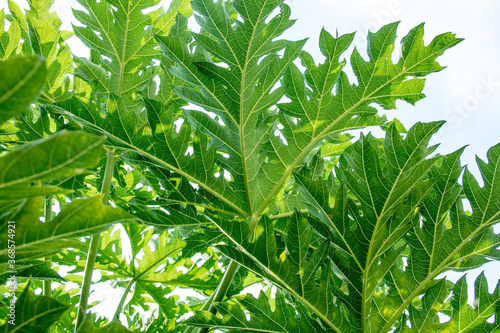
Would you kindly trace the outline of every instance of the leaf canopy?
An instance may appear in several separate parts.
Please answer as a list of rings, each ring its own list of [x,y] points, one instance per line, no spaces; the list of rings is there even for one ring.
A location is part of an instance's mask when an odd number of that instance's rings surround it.
[[[395,56],[398,21],[368,33],[366,53],[353,46],[355,33],[333,35],[323,29],[319,37],[320,62],[303,49],[307,40],[289,41],[280,36],[295,23],[284,0],[175,0],[163,9],[159,0],[79,0],[74,35],[90,49],[90,58],[72,56],[66,41],[73,33],[61,30],[61,21],[51,9],[53,0],[31,1],[26,12],[9,0],[9,13],[0,10],[0,30],[0,71],[5,79],[0,85],[0,174],[1,236],[0,257],[9,258],[9,221],[15,221],[17,270],[22,283],[41,288],[41,280],[80,283],[87,287],[89,281],[80,275],[91,258],[87,236],[102,233],[94,267],[100,272],[99,282],[124,289],[112,322],[90,315],[79,331],[127,331],[117,320],[125,315],[128,331],[167,332],[219,329],[235,332],[492,332],[498,331],[499,287],[489,294],[484,273],[475,280],[475,297],[468,302],[466,277],[454,283],[442,278],[443,273],[467,271],[499,258],[499,236],[493,228],[500,220],[499,145],[489,149],[487,161],[477,160],[481,175],[477,179],[459,163],[463,148],[447,155],[438,155],[430,140],[444,122],[417,123],[407,131],[398,120],[388,122],[380,109],[395,109],[399,100],[414,104],[422,98],[426,76],[444,69],[436,59],[462,41],[451,33],[441,34],[424,44],[424,24],[414,27],[400,41],[401,55]],[[38,316],[39,303],[49,310],[78,304],[79,290],[54,289],[52,298],[29,299],[27,286],[19,299],[31,307],[22,321]],[[44,313],[43,330],[55,323],[54,332],[69,331],[77,310],[73,306],[65,315]],[[260,281],[274,285],[258,296],[238,295],[243,289]],[[109,200],[113,207],[104,205],[98,191],[110,179]],[[176,287],[196,291],[196,297],[180,298]],[[104,143],[108,154],[116,154],[116,162],[103,164]],[[376,126],[386,133],[381,140],[365,129]],[[190,30],[188,17],[193,14],[200,31]],[[9,265],[3,264],[0,280],[4,282]],[[61,211],[52,218],[53,203],[59,204]],[[73,266],[68,274],[58,275],[63,266]],[[41,223],[43,198],[47,196],[44,217]],[[352,130],[362,130],[358,140],[351,135]],[[184,321],[186,313],[196,314]]]

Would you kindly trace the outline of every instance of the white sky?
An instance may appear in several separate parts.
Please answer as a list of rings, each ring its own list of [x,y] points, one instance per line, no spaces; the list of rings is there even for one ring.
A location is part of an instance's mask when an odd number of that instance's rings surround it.
[[[397,117],[407,128],[418,121],[448,120],[433,142],[442,144],[438,151],[442,153],[449,153],[465,145],[470,145],[464,154],[463,163],[473,164],[475,153],[484,159],[488,148],[500,142],[500,56],[500,22],[497,18],[500,11],[500,1],[477,1],[453,0],[436,1],[430,0],[354,0],[349,1],[327,0],[293,0],[288,2],[292,9],[292,17],[299,19],[287,33],[287,37],[296,39],[311,37],[305,48],[318,59],[322,58],[318,46],[318,36],[322,27],[334,35],[337,29],[340,34],[358,31],[356,41],[361,52],[366,49],[365,38],[368,30],[374,31],[389,22],[401,21],[398,33],[401,38],[412,28],[425,21],[425,39],[427,43],[436,35],[450,31],[465,39],[462,43],[446,52],[438,61],[448,67],[441,72],[428,76],[424,93],[428,96],[417,103],[415,107],[403,102],[398,103],[399,110],[387,112],[389,118]]]
[[[292,28],[285,34],[286,38],[295,40],[310,37],[305,49],[317,59],[322,59],[318,46],[318,37],[322,27],[334,35],[337,29],[340,34],[359,31],[355,40],[362,54],[366,44],[365,39],[368,30],[376,30],[386,23],[401,20],[398,36],[403,37],[411,28],[426,21],[425,36],[427,43],[436,35],[450,31],[456,33],[458,37],[465,38],[463,42],[438,59],[442,65],[449,66],[444,71],[429,76],[424,91],[427,97],[417,103],[415,107],[402,102],[398,104],[399,110],[387,112],[389,118],[397,117],[408,128],[417,121],[427,121],[444,120],[448,121],[435,138],[434,143],[441,143],[438,153],[449,153],[465,145],[469,145],[464,154],[463,162],[471,165],[471,169],[477,175],[474,159],[475,153],[484,159],[488,148],[500,142],[500,23],[497,18],[500,13],[500,2],[488,0],[474,2],[462,0],[352,0],[348,1],[332,0],[286,0],[292,9],[292,17],[299,19]],[[63,20],[63,28],[70,30],[71,7],[79,6],[75,0],[55,0],[54,8]],[[486,271],[492,292],[494,282],[500,277],[500,265],[491,263]],[[72,53],[83,55],[88,52],[79,48],[76,38],[71,38]],[[7,0],[0,0],[0,8],[7,7]],[[21,5],[26,4],[25,0],[15,1]],[[469,282],[478,274],[470,274]]]

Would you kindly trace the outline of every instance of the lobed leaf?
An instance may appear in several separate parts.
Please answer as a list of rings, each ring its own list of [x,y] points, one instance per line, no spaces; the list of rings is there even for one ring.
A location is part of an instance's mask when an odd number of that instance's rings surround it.
[[[185,322],[187,325],[199,327],[213,327],[245,332],[274,332],[278,333],[289,332],[326,332],[316,321],[309,318],[304,307],[299,305],[295,309],[291,304],[287,303],[282,293],[278,291],[272,300],[262,292],[255,298],[249,294],[233,297],[230,301],[216,304],[214,305],[220,315],[215,315],[206,311],[197,311],[194,316],[190,318]],[[248,318],[245,312],[251,313]]]

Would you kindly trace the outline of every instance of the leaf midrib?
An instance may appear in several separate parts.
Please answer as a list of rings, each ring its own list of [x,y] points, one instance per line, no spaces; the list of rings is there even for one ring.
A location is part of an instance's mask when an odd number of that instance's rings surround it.
[[[440,200],[439,207],[434,223],[434,229],[432,249],[430,254],[428,253],[429,257],[430,255],[430,260],[428,274],[432,273],[431,272],[434,258],[434,254],[437,246],[436,247],[437,236],[436,238],[438,228],[440,227],[440,221],[439,217],[441,212],[443,201],[445,200],[445,196],[443,195]],[[448,192],[449,189],[453,187],[454,184],[451,183],[450,180],[453,174],[453,169],[452,172],[448,173],[446,181],[446,186],[443,192],[443,194]],[[461,157],[457,156],[457,160]]]
[[[180,168],[174,166],[143,150],[129,142],[127,142],[111,133],[106,131],[102,128],[97,125],[90,122],[64,109],[56,107],[61,112],[71,118],[78,117],[80,123],[85,124],[89,128],[94,128],[100,132],[105,132],[107,136],[111,137],[114,140],[123,144],[126,146],[130,147],[131,151],[136,152],[169,169],[174,171],[179,174],[183,176],[202,187],[223,201],[231,207],[235,209],[240,215],[245,217],[248,215],[245,211],[235,204],[227,199],[222,195],[214,191],[211,187],[195,178],[185,172]]]
[[[43,176],[57,171],[63,168],[77,160],[84,155],[91,151],[95,148],[103,143],[107,139],[103,138],[102,139],[84,149],[73,157],[58,165],[56,167],[47,169],[41,172],[36,173],[31,175],[27,177],[20,178],[16,180],[4,183],[0,183],[0,188],[2,188],[22,183],[25,183]],[[33,150],[33,148],[37,148],[36,146],[32,146],[21,154],[4,168],[0,178],[3,182],[6,173],[18,160],[22,158]],[[53,153],[51,150],[51,155]]]
[[[1,96],[0,97],[0,104],[4,102],[10,97],[24,87],[33,76],[35,76],[38,71],[40,67],[44,65],[44,62],[39,59],[38,58],[36,62],[34,65],[30,70],[28,73],[26,73],[24,77],[20,78],[17,84]]]
[[[129,31],[128,29],[130,21],[130,13],[135,9],[135,5],[130,11],[125,11],[125,7],[121,6],[123,11],[126,13],[126,19],[125,34],[123,42],[123,46],[122,55],[121,59],[119,60],[120,66],[119,84],[118,95],[120,96],[122,92],[122,86],[123,84],[125,67],[128,61],[128,60],[125,59],[127,46],[127,43]],[[136,5],[137,5],[141,2],[137,0]],[[128,5],[130,8],[130,0],[128,1]]]
[[[387,86],[400,77],[409,73],[410,73],[413,68],[419,65],[435,55],[432,51],[429,55],[409,68],[402,71],[370,93],[370,95],[363,97],[356,103],[348,109],[320,133],[316,138],[312,138],[310,142],[299,155],[291,164],[277,183],[256,213],[256,214],[261,215],[264,210],[265,210],[281,187],[283,183],[302,159],[316,143],[318,141],[323,137],[341,120],[364,102],[370,99],[373,95]]]
[[[386,200],[380,214],[376,213],[375,207],[373,204],[373,209],[377,219],[369,244],[365,269],[363,271],[363,287],[362,302],[363,306],[362,313],[362,327],[364,327],[366,316],[369,311],[369,303],[371,295],[367,295],[367,283],[369,279],[368,274],[372,265],[376,260],[379,251],[374,252],[377,255],[372,255],[374,241],[377,237],[378,231],[380,227],[381,221],[380,217],[384,216],[385,212],[389,209],[387,205],[393,195],[395,187],[398,183],[402,176],[407,174],[406,173],[413,168],[411,166],[407,171],[407,167],[412,160],[412,157],[417,153],[419,148],[425,144],[425,140],[421,140],[417,146],[413,150],[400,170],[389,192]],[[405,192],[405,194],[413,190],[415,184],[427,175],[427,173],[430,168],[430,165],[427,172],[422,173],[421,177],[409,188]],[[430,129],[426,137],[432,135],[433,131]],[[416,166],[424,161],[421,161],[414,166]],[[396,203],[391,203],[391,207],[395,204]],[[398,229],[397,227],[394,231],[395,233]],[[400,199],[396,200],[397,203]],[[438,127],[439,125],[434,126]],[[429,187],[428,191],[430,191]]]
[[[433,278],[439,274],[448,266],[452,263],[451,259],[467,244],[469,239],[476,237],[479,233],[483,232],[484,227],[490,226],[494,217],[500,216],[500,212],[496,213],[489,222],[480,225],[467,237],[445,258],[439,266],[438,266],[430,273],[428,275],[410,295],[406,300],[394,313],[390,320],[389,320],[381,331],[382,333],[387,331],[391,329],[392,325],[399,317],[404,310],[408,307],[411,302],[420,292]]]
[[[249,216],[255,219],[261,216],[260,215],[254,216],[253,211],[253,207],[251,198],[250,194],[248,174],[247,165],[247,159],[245,147],[245,132],[246,122],[249,120],[243,118],[244,112],[244,100],[245,84],[247,67],[250,61],[249,58],[251,47],[254,40],[254,36],[256,28],[260,21],[260,20],[264,6],[263,4],[259,13],[256,23],[253,27],[252,34],[246,52],[244,67],[241,71],[242,74],[240,86],[240,118],[239,116],[240,124],[240,139],[241,151],[242,165],[245,188],[245,194],[248,204]],[[249,119],[253,111],[250,111],[248,117]]]

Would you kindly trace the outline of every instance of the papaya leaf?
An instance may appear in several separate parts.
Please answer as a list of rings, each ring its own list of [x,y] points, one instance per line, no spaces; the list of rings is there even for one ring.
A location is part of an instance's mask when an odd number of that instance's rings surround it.
[[[132,246],[132,261],[127,260],[121,252],[121,239],[119,230],[110,233],[106,233],[101,236],[100,249],[95,268],[102,270],[102,281],[113,279],[127,279],[142,285],[143,289],[150,289],[148,285],[153,286],[158,283],[174,287],[189,288],[210,292],[216,288],[218,276],[222,274],[219,269],[209,273],[209,267],[213,266],[215,258],[210,259],[204,264],[199,267],[188,259],[181,256],[185,244],[184,240],[172,238],[167,232],[161,233],[158,237],[154,237],[153,228],[146,229],[142,226],[131,224],[125,227]],[[187,267],[188,271],[182,272],[179,267]]]
[[[284,249],[280,247],[277,241],[273,222],[266,217],[263,218],[263,224],[258,226],[256,231],[257,237],[252,244],[248,239],[249,229],[248,224],[234,221],[216,221],[219,227],[233,243],[237,244],[241,251],[237,251],[234,247],[221,245],[217,247],[226,255],[250,270],[268,279],[287,290],[330,327],[335,327],[343,332],[349,332],[349,329],[357,324],[353,318],[349,318],[341,310],[339,304],[335,304],[334,285],[338,283],[338,278],[332,275],[328,262],[328,255],[331,250],[329,241],[325,239],[317,240],[313,235],[313,230],[309,225],[307,216],[296,211],[292,216],[287,218],[285,232]]]
[[[271,333],[296,332],[326,332],[317,322],[309,318],[304,307],[299,305],[296,309],[290,304],[285,301],[285,298],[281,292],[277,292],[273,301],[274,305],[271,305],[271,299],[262,292],[260,292],[259,297],[255,298],[249,294],[233,297],[230,301],[216,304],[215,307],[220,315],[220,317],[206,311],[196,311],[195,316],[188,319],[184,324],[199,327],[215,327],[237,331],[250,332],[267,332]],[[245,312],[246,310],[250,313],[249,320]]]
[[[244,21],[233,27],[224,4],[207,1],[192,1],[193,9],[198,12],[197,21],[208,34],[194,34],[195,41],[206,51],[227,64],[228,68],[224,68],[204,59],[198,54],[189,55],[185,42],[174,36],[157,38],[165,55],[178,65],[171,70],[173,74],[190,84],[194,87],[179,86],[174,88],[177,95],[216,114],[225,125],[220,124],[205,113],[197,111],[186,111],[187,117],[198,130],[211,137],[217,148],[230,156],[226,159],[219,158],[216,162],[221,168],[231,173],[232,178],[231,185],[235,192],[244,194],[243,200],[249,208],[245,208],[251,215],[260,202],[261,192],[268,193],[265,184],[257,176],[265,155],[257,156],[267,143],[275,116],[267,110],[284,95],[284,86],[273,90],[289,64],[297,57],[305,41],[291,42],[283,40],[274,40],[294,23],[289,19],[290,9],[280,1],[257,1],[247,5],[241,1],[234,2],[233,7]],[[273,11],[279,8],[280,14],[274,17],[270,16]],[[280,50],[285,52],[281,58],[276,54]]]
[[[212,294],[217,287],[222,271],[217,265],[220,257],[211,250],[207,250],[201,259],[194,261],[184,254],[185,242],[167,231],[160,234],[154,234],[154,229],[131,223],[124,226],[126,237],[122,237],[122,231],[118,228],[102,233],[95,265],[95,269],[100,271],[100,276],[99,282],[113,281],[127,287],[122,297],[123,304],[118,309],[117,313],[123,312],[133,316],[140,308],[147,312],[150,308],[149,303],[156,303],[159,308],[155,312],[155,316],[168,318],[169,326],[176,325],[174,321],[192,310],[191,306],[192,302],[179,302],[179,296],[170,294],[177,288],[192,290],[208,295]],[[71,273],[75,274],[84,271],[86,253],[82,252],[75,253],[69,252],[64,256],[53,257],[53,261],[61,265],[67,265],[76,261],[75,255],[80,257]],[[250,284],[260,281],[260,279],[250,280],[232,287],[231,294],[237,293]],[[123,240],[128,240],[131,247],[131,258],[122,252]],[[195,307],[199,306],[199,301],[194,303]],[[128,293],[132,293],[132,298],[128,298]],[[244,273],[242,280],[248,275]]]
[[[15,185],[25,184],[37,180],[48,180],[67,177],[82,173],[88,168],[95,166],[102,157],[104,138],[100,138],[81,132],[74,132],[60,131],[45,139],[41,139],[24,145],[8,154],[0,158],[0,188],[6,188]]]
[[[411,229],[422,201],[429,195],[434,180],[430,173],[438,158],[429,158],[435,147],[427,148],[430,138],[443,123],[419,124],[411,128],[404,139],[393,125],[388,128],[386,138],[381,142],[370,136],[361,136],[360,140],[347,148],[341,156],[336,172],[343,184],[340,188],[333,182],[320,179],[314,181],[303,172],[295,175],[301,187],[300,192],[307,203],[310,213],[322,222],[323,226],[316,224],[316,230],[326,238],[330,238],[337,249],[332,255],[332,259],[348,289],[348,296],[337,290],[337,296],[346,300],[348,306],[361,322],[371,310],[371,299],[388,271],[394,264],[396,259],[405,249],[407,245],[395,246]],[[331,201],[335,203],[334,208],[330,207]]]
[[[219,158],[213,162],[230,175],[233,189],[245,194],[247,216],[260,216],[280,194],[295,170],[304,164],[309,153],[325,141],[338,144],[347,139],[340,134],[347,130],[386,123],[384,118],[376,115],[376,109],[369,104],[376,103],[385,108],[394,108],[397,98],[413,103],[422,98],[423,76],[443,69],[434,59],[461,41],[449,33],[437,36],[429,46],[422,45],[423,25],[416,27],[402,40],[403,54],[395,65],[391,59],[397,24],[391,24],[368,36],[370,61],[364,61],[356,50],[352,53],[351,62],[360,85],[350,84],[343,69],[345,62],[339,58],[349,47],[353,39],[353,33],[335,38],[323,30],[320,37],[320,48],[327,59],[324,64],[315,65],[310,55],[300,50],[305,41],[291,42],[275,39],[294,22],[289,19],[289,8],[280,1],[235,1],[231,4],[241,19],[235,25],[223,3],[199,0],[191,3],[204,33],[194,34],[195,44],[200,46],[213,57],[212,61],[205,60],[199,52],[189,52],[188,45],[177,36],[157,37],[165,55],[177,65],[170,70],[173,74],[186,81],[188,85],[174,87],[176,94],[203,108],[205,112],[190,110],[184,111],[193,126],[211,138],[217,150],[230,156],[226,159]],[[304,75],[292,62],[299,54],[306,69]],[[284,94],[292,102],[278,104],[279,111],[268,109],[279,101]],[[303,209],[290,203],[277,207],[289,209],[280,213],[289,213],[291,208]],[[281,13],[273,17],[271,13],[278,7]],[[211,112],[217,115],[215,119],[207,114]],[[278,50],[284,52],[282,57],[277,55]]]
[[[30,288],[28,285],[23,291],[15,303],[15,315],[12,319],[15,323],[14,325],[8,322],[0,327],[1,332],[11,333],[18,332],[47,332],[50,326],[54,324],[69,307],[51,298],[43,296],[37,296],[34,300],[30,294]]]
[[[16,21],[12,22],[11,23],[7,31],[5,30],[4,26],[6,21],[5,14],[5,10],[1,8],[0,13],[0,60],[5,60],[10,57],[19,54],[19,50],[21,42],[21,29],[19,25]]]
[[[118,0],[100,2],[81,0],[79,2],[85,10],[73,10],[75,18],[85,26],[72,26],[77,37],[93,51],[100,55],[97,64],[85,58],[75,58],[78,65],[77,75],[96,84],[102,92],[112,93],[127,99],[132,104],[134,99],[129,94],[142,89],[151,76],[153,67],[146,68],[154,58],[159,59],[159,53],[153,33],[167,34],[175,22],[174,16],[178,11],[186,15],[190,14],[191,9],[187,0],[173,1],[168,11],[154,10],[146,14],[142,12],[154,6],[159,2],[154,0],[141,0],[133,4]]]
[[[396,283],[400,281],[413,288],[414,292],[410,295],[398,296],[403,302],[399,311],[410,302],[409,298],[418,291],[423,289],[431,280],[441,272],[449,270],[466,270],[478,267],[491,259],[499,258],[498,247],[500,243],[500,236],[493,231],[493,225],[499,222],[499,203],[495,193],[499,191],[498,181],[495,170],[499,169],[499,157],[500,148],[497,144],[488,151],[489,164],[479,159],[477,163],[486,186],[481,188],[469,171],[465,170],[463,181],[463,190],[473,209],[472,214],[466,213],[463,208],[459,187],[452,183],[460,174],[459,154],[452,154],[441,166],[443,174],[435,189],[435,195],[424,202],[422,213],[424,223],[420,227],[416,227],[408,236],[408,241],[411,250],[408,259],[408,274],[404,275],[394,272],[392,277]]]
[[[20,113],[26,110],[28,106],[37,99],[44,84],[46,75],[45,61],[35,56],[27,57],[16,57],[0,62],[0,72],[2,76],[2,80],[0,83],[0,124]]]
[[[471,307],[468,303],[466,276],[462,277],[455,285],[453,289],[453,297],[451,300],[452,312],[450,321],[444,325],[443,331],[449,330],[453,330],[457,332],[496,332],[500,327],[500,323],[498,316],[500,309],[500,287],[498,284],[493,293],[488,293],[488,282],[483,272],[476,278],[475,285],[475,296]],[[495,314],[494,322],[490,322],[486,321]]]
[[[135,217],[118,208],[114,208],[103,204],[101,195],[93,198],[83,199],[78,199],[63,207],[60,213],[53,219],[44,223],[39,221],[39,217],[42,206],[41,198],[37,197],[29,199],[14,212],[9,216],[2,218],[2,238],[3,242],[0,249],[0,256],[5,257],[8,251],[7,244],[7,221],[14,221],[16,232],[16,258],[20,259],[25,255],[27,256],[30,252],[39,251],[38,257],[51,252],[64,248],[65,243],[60,241],[67,238],[80,237],[95,234],[107,229],[111,224],[132,221]]]
[[[36,55],[46,59],[47,73],[44,80],[45,84],[40,97],[41,102],[53,102],[66,99],[70,97],[70,85],[71,81],[70,77],[73,73],[74,68],[71,52],[65,40],[72,36],[72,32],[60,30],[62,21],[58,18],[56,11],[49,11],[54,2],[53,0],[47,1],[30,1],[28,10],[24,12],[14,1],[8,0],[9,9],[13,15],[14,19],[12,23],[19,27],[22,42],[20,47],[24,55]]]
[[[16,273],[15,274],[16,277],[28,278],[37,280],[58,281],[56,282],[66,281],[58,273],[50,268],[47,261],[35,260],[17,260],[15,264]],[[0,284],[4,283],[12,273],[12,270],[7,263],[0,265]]]

